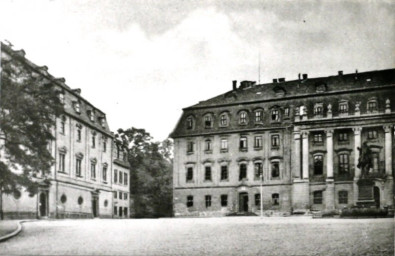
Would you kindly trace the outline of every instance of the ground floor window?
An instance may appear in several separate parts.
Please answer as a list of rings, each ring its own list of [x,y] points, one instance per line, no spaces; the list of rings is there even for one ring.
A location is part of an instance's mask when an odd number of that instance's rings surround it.
[[[122,217],[123,213],[122,207],[119,207],[119,216]]]
[[[193,196],[187,196],[187,207],[193,207]]]
[[[206,195],[205,198],[205,202],[206,208],[211,206],[211,195]]]
[[[260,205],[261,197],[262,196],[258,193],[259,194],[255,194],[255,205],[258,206]]]
[[[114,215],[117,215],[117,208],[118,207],[114,206]]]
[[[222,207],[226,207],[228,204],[228,195],[221,195],[221,205]]]
[[[275,205],[279,205],[279,194],[278,193],[274,193],[273,195],[272,193],[272,204]]]
[[[128,211],[127,207],[124,207],[124,216],[127,217]]]
[[[323,199],[323,195],[322,191],[314,191],[313,196],[313,203],[316,204],[322,204]]]
[[[347,204],[348,202],[348,191],[339,191],[338,196],[339,205],[340,204]]]

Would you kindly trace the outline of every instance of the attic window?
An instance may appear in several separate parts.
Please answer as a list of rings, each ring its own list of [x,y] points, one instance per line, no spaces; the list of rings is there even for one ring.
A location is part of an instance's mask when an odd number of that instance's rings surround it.
[[[88,115],[91,122],[92,121],[93,123],[94,119],[94,114],[92,110],[90,111],[88,111]]]
[[[283,87],[277,86],[276,85],[273,89],[274,93],[275,93],[276,97],[284,97],[286,92],[286,91]]]
[[[316,89],[315,87],[317,93],[321,93],[326,91],[327,89],[326,84],[324,83],[317,83],[316,85]]]
[[[61,104],[65,104],[65,94],[62,92],[60,92],[59,95],[59,99]]]
[[[101,126],[104,127],[105,127],[106,122],[105,121],[105,117],[101,117],[100,122],[101,122]]]
[[[80,113],[81,112],[80,107],[80,103],[79,102],[75,102],[73,103],[75,111],[78,113]]]

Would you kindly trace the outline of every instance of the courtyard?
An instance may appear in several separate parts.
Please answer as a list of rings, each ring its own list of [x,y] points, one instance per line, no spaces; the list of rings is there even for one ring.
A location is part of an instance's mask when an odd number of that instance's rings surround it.
[[[102,219],[80,220],[43,220],[24,223],[22,232],[17,236],[0,244],[0,255],[7,255],[394,255],[394,226],[393,219],[313,219],[309,217],[229,217],[227,218],[188,218],[166,219],[126,219],[120,220]]]

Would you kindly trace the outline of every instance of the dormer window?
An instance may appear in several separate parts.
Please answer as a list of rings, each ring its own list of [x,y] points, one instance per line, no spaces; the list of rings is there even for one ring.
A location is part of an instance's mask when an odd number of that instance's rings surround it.
[[[80,107],[80,103],[78,102],[74,102],[74,105],[73,103],[75,111],[78,113],[82,112],[81,111]]]
[[[60,94],[59,92],[59,100],[61,104],[65,104],[65,94],[61,92]]]
[[[194,118],[191,116],[189,116],[186,120],[186,124],[187,130],[192,130],[194,126]]]
[[[94,112],[92,111],[88,111],[88,115],[91,122],[92,121],[93,123],[94,119]]]
[[[104,129],[106,122],[106,121],[104,117],[101,117],[100,120],[101,125]]]
[[[239,124],[242,125],[246,125],[248,120],[247,119],[247,112],[245,111],[241,111],[243,112],[240,112],[239,120]]]
[[[208,129],[212,128],[213,124],[213,119],[211,115],[209,114],[207,114],[204,118],[204,125],[206,129]]]
[[[339,115],[347,115],[349,111],[348,104],[348,102],[346,101],[341,101],[339,104]]]
[[[369,99],[369,100],[367,104],[367,109],[368,113],[373,113],[378,111],[378,107],[377,100],[376,98],[373,98]]]

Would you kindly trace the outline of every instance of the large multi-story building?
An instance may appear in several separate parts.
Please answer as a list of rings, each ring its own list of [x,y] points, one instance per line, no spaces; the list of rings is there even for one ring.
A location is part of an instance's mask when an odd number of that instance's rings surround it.
[[[114,180],[117,161],[113,159],[114,143],[114,137],[108,126],[105,114],[82,97],[80,89],[72,89],[66,85],[64,79],[58,79],[49,74],[46,67],[37,66],[26,58],[23,50],[15,51],[9,46],[1,43],[1,61],[11,61],[52,82],[58,90],[60,100],[64,106],[64,114],[58,117],[53,131],[55,138],[49,146],[55,161],[49,174],[43,176],[39,174],[36,178],[40,185],[38,194],[31,196],[21,188],[21,193],[15,193],[11,195],[2,195],[2,206],[5,218],[31,218],[42,217],[71,218],[86,218],[97,217],[110,218],[119,215],[118,208],[115,212],[115,205],[119,204],[117,199],[113,199],[116,192],[122,193],[127,203],[122,203],[122,215],[127,217],[129,212],[128,193],[128,165],[123,163],[122,177],[124,181],[121,183]]]
[[[287,81],[283,78],[275,79],[270,84],[256,84],[250,81],[242,81],[239,87],[235,80],[231,91],[184,109],[182,116],[171,136],[174,140],[174,211],[176,216],[191,215],[222,215],[240,212],[259,212],[261,199],[260,187],[262,183],[262,199],[264,211],[282,214],[302,211],[331,210],[354,206],[361,198],[358,182],[361,178],[361,171],[358,167],[359,149],[366,143],[370,149],[372,166],[368,178],[373,182],[372,193],[377,207],[393,207],[393,174],[395,106],[395,69],[347,74],[340,71],[336,76],[309,78],[306,73],[292,81]]]

